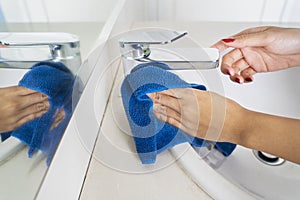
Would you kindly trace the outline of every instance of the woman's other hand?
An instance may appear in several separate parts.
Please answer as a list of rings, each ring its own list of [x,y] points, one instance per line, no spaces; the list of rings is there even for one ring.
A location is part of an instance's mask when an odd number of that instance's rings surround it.
[[[263,27],[259,27],[247,29],[237,34],[222,40],[211,46],[222,51],[230,47],[235,48],[223,56],[221,66],[221,70],[224,74],[228,74],[233,81],[240,83],[249,82],[253,81],[253,75],[260,72],[269,72],[284,69],[291,67],[300,65],[300,29],[294,28],[285,28],[267,26]]]

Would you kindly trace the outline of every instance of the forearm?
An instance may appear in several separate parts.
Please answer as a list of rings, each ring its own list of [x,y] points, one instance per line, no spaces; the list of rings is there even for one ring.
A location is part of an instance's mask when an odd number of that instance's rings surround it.
[[[300,120],[270,115],[262,113],[250,111],[246,111],[247,116],[248,120],[244,121],[239,137],[237,137],[236,143],[249,148],[258,150],[275,155],[284,159],[300,164]]]

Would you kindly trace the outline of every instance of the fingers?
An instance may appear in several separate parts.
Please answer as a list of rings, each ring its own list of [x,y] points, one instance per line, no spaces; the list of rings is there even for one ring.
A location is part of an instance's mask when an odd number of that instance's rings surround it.
[[[180,105],[178,99],[179,97],[180,99],[178,92],[177,95],[173,92],[171,91],[173,90],[164,90],[166,91],[151,93],[147,94],[148,97],[152,99],[152,101],[156,104],[160,104],[167,107],[171,108],[177,112],[180,113]]]
[[[33,92],[35,93],[31,93],[29,94],[23,95],[19,97],[20,101],[20,106],[26,107],[31,105],[36,104],[40,102],[42,102],[48,99],[48,98],[45,94],[38,92]]]
[[[50,106],[49,102],[46,100],[47,101],[40,102],[29,106],[19,111],[15,117],[16,117],[17,124],[18,123],[26,123],[41,116],[47,112],[49,110]]]
[[[254,80],[253,75],[257,73],[252,67],[249,67],[247,68],[242,71],[241,72],[240,74],[243,78],[245,83],[246,82],[252,82]]]
[[[154,103],[153,108],[153,112],[155,116],[155,117],[176,127],[180,128],[181,126],[181,114],[179,101],[178,101],[180,94],[179,92],[175,93],[174,90],[166,90],[164,91],[147,94],[151,99]],[[180,91],[180,89],[176,89],[176,91]]]
[[[12,86],[14,90],[18,92],[20,96],[21,95],[27,95],[38,92],[37,91],[21,86]]]
[[[19,121],[18,119],[12,126],[14,127],[10,127],[10,130],[13,130],[28,122],[40,117],[48,111],[50,107],[50,105],[48,101],[44,101],[46,102],[39,103],[35,105],[33,105],[23,110],[25,111],[21,114]],[[55,119],[49,130],[52,130],[56,128],[65,118],[65,113],[64,109],[60,109],[58,112],[58,109],[53,117],[55,118]],[[37,111],[33,113],[33,110],[35,110]]]
[[[222,61],[221,67],[221,71],[225,74],[229,75],[231,80],[240,83],[249,82],[253,81],[253,76],[256,72],[252,67],[247,61],[248,56],[247,54],[247,59],[243,53],[246,49],[250,49],[254,47],[264,47],[271,43],[273,39],[270,36],[270,29],[273,27],[267,26],[262,26],[264,27],[259,27],[247,29],[236,34],[228,38],[222,40],[213,45],[213,47],[217,48],[222,51],[228,48],[235,48],[233,50],[223,56]]]
[[[33,113],[43,112],[43,111],[45,112],[49,110],[50,106],[50,104],[48,100],[44,100],[46,101],[39,102],[35,104],[33,104],[21,110],[19,115],[21,118],[27,115],[30,115],[31,113],[35,114]]]
[[[155,117],[162,121],[163,121],[175,126],[175,127],[180,128],[181,126],[181,115],[176,111],[172,109],[167,107],[160,104],[154,104],[153,112],[154,112]]]
[[[242,35],[251,34],[257,33],[264,32],[272,27],[270,26],[258,26],[260,27],[255,27],[246,29],[234,35],[233,36],[233,37],[237,37]]]
[[[186,132],[188,132],[193,136],[198,129],[198,119],[199,115],[198,110],[198,105],[195,101],[196,97],[195,99],[194,89],[188,88],[177,88],[175,89],[171,89],[160,92],[152,93],[147,95],[152,99],[153,103],[153,112],[156,118],[167,123],[172,125]]]
[[[237,36],[233,38],[232,38],[230,42],[227,42],[226,39],[223,39],[223,43],[224,41],[228,47],[238,48],[255,47],[262,47],[268,44],[269,42],[267,39],[267,34],[263,32],[259,32],[259,33],[248,34]]]
[[[242,52],[238,49],[234,49],[224,56],[223,57],[221,66],[221,70],[224,74],[228,74],[228,75],[232,76],[239,71],[240,71],[239,66],[240,65],[232,65],[243,58],[243,56]],[[234,66],[236,67],[233,67]]]
[[[17,121],[15,123],[11,123],[11,127],[6,127],[10,130],[8,131],[13,130],[14,130],[18,128],[24,124],[37,118],[40,117],[48,111],[42,110],[41,111],[34,113],[32,113],[21,118]]]
[[[57,109],[56,112],[54,116],[55,120],[52,125],[50,129],[51,130],[55,129],[65,118],[65,113],[64,109],[60,109],[59,112]]]
[[[235,82],[239,83],[239,84],[251,82],[255,79],[254,78],[253,75],[257,72],[251,67],[249,67],[243,70],[238,73],[234,73],[234,75],[230,75],[230,79]],[[239,68],[234,68],[237,69]]]
[[[25,95],[28,95],[33,93],[37,93],[37,91],[21,86],[9,86],[11,87],[1,88],[3,89],[8,93],[15,93],[13,94],[21,96]]]
[[[256,72],[247,61],[242,52],[240,49],[234,49],[227,54],[223,56],[221,67],[221,71],[225,74],[229,75],[231,80],[238,83],[252,82],[254,80],[253,76]]]
[[[227,38],[223,39],[219,41],[210,47],[216,48],[220,51],[222,51],[228,48],[228,47],[239,48],[251,47],[260,46],[264,46],[269,43],[270,43],[268,36],[267,30],[271,28],[272,27],[267,26],[263,26],[261,27],[257,27],[244,30],[238,33]]]
[[[21,108],[22,107],[26,107],[33,104],[44,101],[44,100],[48,99],[47,95],[44,94],[28,88],[20,86],[14,86],[10,87],[4,88],[6,94],[9,94],[11,98],[17,101]]]
[[[44,105],[40,105],[43,103],[40,103],[37,105],[32,106],[28,108],[24,111],[23,115],[20,119],[16,121],[17,122],[11,125],[13,126],[8,129],[13,130],[28,122],[40,117],[47,112],[50,106],[48,102],[44,102],[43,101]],[[55,120],[51,126],[50,129],[51,130],[55,129],[65,118],[65,113],[64,109],[60,109],[59,111],[57,110],[54,116]],[[32,112],[32,109],[36,109],[38,111],[34,113],[30,112],[30,109]]]
[[[218,52],[221,52],[228,48],[228,46],[222,41],[218,41],[218,42],[212,45],[211,48],[216,48],[220,51]]]

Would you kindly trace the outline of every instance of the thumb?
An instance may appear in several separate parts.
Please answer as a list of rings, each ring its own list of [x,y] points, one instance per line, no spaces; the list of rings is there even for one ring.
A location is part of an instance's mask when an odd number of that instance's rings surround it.
[[[259,33],[241,34],[243,35],[234,36],[230,38],[222,39],[222,41],[226,46],[236,48],[255,47],[260,47],[265,46],[269,43],[267,35],[265,32],[257,32]]]

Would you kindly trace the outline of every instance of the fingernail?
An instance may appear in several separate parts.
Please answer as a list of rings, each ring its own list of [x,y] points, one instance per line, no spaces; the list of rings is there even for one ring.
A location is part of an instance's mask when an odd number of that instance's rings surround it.
[[[240,78],[236,78],[235,80],[237,83],[241,83],[241,79]]]
[[[230,43],[235,41],[235,39],[231,38],[226,38],[221,40],[226,43]]]
[[[252,78],[248,77],[245,79],[247,82],[252,82],[253,81]]]
[[[48,95],[43,94],[42,93],[42,98],[45,99],[49,98],[46,96]]]
[[[233,72],[228,69],[227,72],[228,75],[233,76],[234,74],[235,73],[231,73]]]

